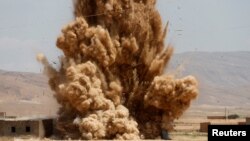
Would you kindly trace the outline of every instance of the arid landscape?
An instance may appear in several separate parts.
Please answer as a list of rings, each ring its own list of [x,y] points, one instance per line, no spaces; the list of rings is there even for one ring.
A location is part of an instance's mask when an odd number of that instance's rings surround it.
[[[225,109],[227,109],[227,115],[236,114],[240,116],[239,119],[231,120],[212,120],[213,123],[224,124],[236,124],[245,121],[245,117],[250,117],[250,109],[249,105],[250,103],[249,86],[250,78],[247,74],[250,70],[249,58],[250,54],[249,52],[234,52],[230,53],[187,53],[174,55],[173,61],[170,65],[170,70],[176,70],[180,65],[181,67],[178,75],[194,73],[192,74],[198,77],[201,85],[199,89],[200,92],[198,97],[184,115],[179,119],[174,122],[175,130],[170,133],[172,139],[183,141],[182,140],[198,141],[207,140],[207,134],[205,133],[199,132],[200,124],[202,122],[212,121],[207,119],[207,116],[225,116]],[[59,106],[53,96],[53,92],[49,90],[46,77],[42,74],[17,72],[10,72],[2,70],[0,72],[0,111],[5,111],[8,116],[55,116]],[[218,58],[218,61],[212,62],[210,58]],[[225,57],[224,61],[219,59]],[[219,73],[215,73],[217,69]],[[233,82],[226,80],[232,80]],[[242,88],[238,90],[234,89]]]
[[[0,111],[6,112],[7,115],[12,116],[30,116],[30,114],[35,115],[33,116],[46,115],[55,115],[58,107],[58,105],[53,97],[53,95],[48,86],[46,77],[44,75],[40,74],[30,73],[14,72],[10,72],[1,70],[0,73],[0,97],[1,95],[0,104]]]
[[[249,27],[245,26],[249,21],[238,20],[232,17],[244,19],[247,4],[241,3],[243,13],[234,12],[230,14],[231,6],[240,8],[238,3],[231,1],[227,7],[225,3],[212,1],[187,3],[183,1],[177,1],[137,0],[70,0],[71,4],[67,1],[60,1],[63,5],[48,1],[40,4],[29,1],[15,5],[11,2],[1,2],[0,9],[2,9],[0,16],[4,23],[0,25],[0,131],[0,141],[45,140],[149,140],[200,141],[207,141],[208,125],[250,125],[250,61],[249,41],[246,35]],[[226,25],[226,23],[232,23],[231,18],[243,25]],[[43,29],[29,23],[37,25],[49,23]],[[25,12],[23,16],[15,15],[16,11]],[[41,7],[47,10],[39,13]],[[51,18],[41,20],[50,14]],[[235,45],[243,47],[236,50]],[[59,22],[54,26],[50,22]],[[169,8],[162,6],[169,3]],[[22,29],[20,33],[15,29]],[[45,29],[52,31],[45,33]],[[194,6],[201,9],[190,8]],[[220,8],[219,4],[226,7]],[[197,9],[193,11],[189,9]]]

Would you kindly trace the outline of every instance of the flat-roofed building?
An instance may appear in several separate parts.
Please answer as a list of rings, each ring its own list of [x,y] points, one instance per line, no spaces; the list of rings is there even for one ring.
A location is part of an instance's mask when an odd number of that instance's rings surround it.
[[[38,137],[48,137],[52,135],[53,133],[53,118],[0,118],[0,136],[15,136],[13,137],[19,136],[23,136],[28,135]]]

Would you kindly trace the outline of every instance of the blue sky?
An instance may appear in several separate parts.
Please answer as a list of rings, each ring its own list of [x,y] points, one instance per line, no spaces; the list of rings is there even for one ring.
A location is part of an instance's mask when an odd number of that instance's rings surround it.
[[[207,51],[211,52],[222,51],[250,51],[250,20],[249,16],[250,12],[250,0],[158,0],[157,6],[162,16],[164,23],[168,21],[170,22],[169,31],[169,35],[166,42],[173,44],[177,53],[193,51]],[[62,53],[55,46],[56,39],[59,34],[62,27],[73,19],[73,15],[72,14],[73,8],[71,0],[0,0],[0,69],[15,71],[40,72],[42,67],[35,59],[36,54],[42,52],[48,57],[50,61],[58,61],[58,56]]]

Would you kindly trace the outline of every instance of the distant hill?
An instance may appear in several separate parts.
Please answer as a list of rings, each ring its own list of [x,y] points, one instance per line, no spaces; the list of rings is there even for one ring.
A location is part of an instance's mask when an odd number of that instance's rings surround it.
[[[47,84],[47,77],[41,74],[31,73],[15,72],[11,72],[0,70],[0,112],[6,112],[8,116],[9,115],[20,116],[34,116],[45,115],[52,116],[56,114],[58,107],[58,105],[53,97],[53,93],[52,92],[49,88]]]
[[[188,53],[183,53],[174,55],[169,66],[169,71],[179,67],[181,71],[180,76],[184,76],[190,74],[196,76],[199,82],[200,95],[194,103],[199,105],[203,104],[210,105],[242,106],[246,106],[250,107],[250,52],[210,52],[212,53],[204,52],[192,52]]]
[[[45,75],[33,73],[15,72],[11,72],[0,70],[0,94],[1,98],[5,98],[7,101],[10,97],[13,101],[13,97],[14,99],[25,100],[35,100],[39,98],[51,96],[52,94],[47,84],[47,79]]]

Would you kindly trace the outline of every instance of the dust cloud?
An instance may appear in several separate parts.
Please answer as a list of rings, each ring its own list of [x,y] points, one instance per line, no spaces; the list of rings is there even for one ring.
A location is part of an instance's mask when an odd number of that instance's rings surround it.
[[[175,76],[164,74],[164,71],[173,53],[173,48],[170,46],[165,47],[164,40],[167,33],[167,26],[163,29],[161,18],[159,13],[155,8],[156,0],[75,0],[75,20],[68,24],[62,29],[62,33],[57,40],[57,47],[62,50],[64,54],[60,59],[61,65],[59,69],[55,69],[50,65],[45,56],[41,54],[37,55],[37,59],[44,65],[44,71],[49,78],[49,84],[51,88],[55,93],[55,97],[61,106],[59,113],[59,118],[56,126],[62,138],[81,139],[151,139],[160,138],[162,131],[171,131],[173,128],[173,121],[181,116],[185,110],[189,107],[191,100],[195,99],[198,93],[196,80],[192,75],[181,79],[176,79]]]

